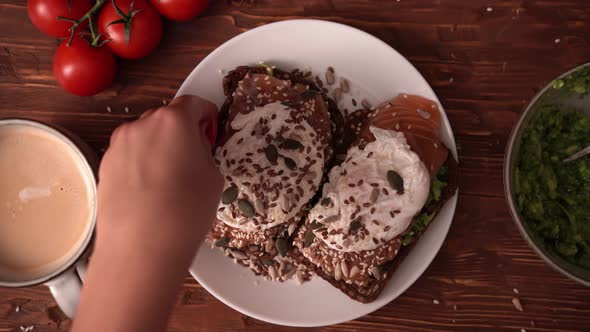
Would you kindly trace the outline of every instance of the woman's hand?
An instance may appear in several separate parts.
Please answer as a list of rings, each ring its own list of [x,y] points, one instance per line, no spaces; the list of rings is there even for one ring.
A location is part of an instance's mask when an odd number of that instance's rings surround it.
[[[194,254],[214,217],[222,187],[223,181],[213,161],[209,140],[217,127],[216,121],[217,109],[213,104],[198,97],[186,95],[175,99],[167,106],[145,112],[139,120],[121,125],[112,135],[111,144],[102,161],[99,174],[98,205],[97,247],[119,245],[127,247],[131,250],[174,250],[170,254],[179,255]]]
[[[97,235],[95,249],[91,259],[77,316],[72,329],[75,332],[164,331],[177,294],[191,262],[215,215],[223,181],[212,159],[210,142],[215,136],[217,109],[213,104],[195,96],[182,96],[172,101],[168,106],[146,112],[139,120],[122,125],[112,135],[111,144],[102,161],[99,173]]]

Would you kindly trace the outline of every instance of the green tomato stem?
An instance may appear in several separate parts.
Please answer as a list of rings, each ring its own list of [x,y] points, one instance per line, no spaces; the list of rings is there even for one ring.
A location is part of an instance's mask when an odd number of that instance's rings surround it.
[[[70,19],[60,16],[56,19],[66,21],[72,23],[72,25],[69,30],[71,34],[66,46],[70,46],[73,39],[75,35],[75,32],[79,25],[88,20],[92,41],[91,39],[91,44],[94,48],[99,46],[100,34],[96,33],[92,19],[92,15],[96,12],[105,4],[107,0],[96,0],[96,2],[92,8],[78,20],[74,20]]]
[[[91,34],[92,38],[91,45],[95,47],[97,47],[96,46],[98,42],[99,36],[97,36],[93,25],[92,16],[89,16],[88,19],[88,24]]]

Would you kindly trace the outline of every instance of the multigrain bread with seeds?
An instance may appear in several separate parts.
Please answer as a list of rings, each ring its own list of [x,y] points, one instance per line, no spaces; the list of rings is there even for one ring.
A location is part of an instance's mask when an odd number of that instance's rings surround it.
[[[215,161],[225,179],[225,186],[217,213],[217,218],[208,237],[213,245],[221,248],[238,263],[269,279],[283,281],[295,276],[300,280],[309,278],[310,274],[304,265],[290,259],[288,253],[291,249],[290,239],[308,210],[308,204],[317,192],[326,171],[332,159],[334,141],[340,135],[343,121],[334,103],[310,81],[301,74],[292,74],[281,70],[264,67],[238,67],[224,78],[223,85],[226,100],[220,112],[219,133],[215,151]]]
[[[343,163],[331,170],[328,183],[324,185],[322,198],[310,212],[305,223],[299,230],[294,243],[301,255],[293,256],[302,264],[306,264],[320,276],[355,300],[362,302],[370,302],[376,299],[414,243],[423,233],[447,200],[453,196],[456,190],[456,163],[439,139],[440,115],[436,103],[417,96],[401,95],[389,102],[379,106],[373,111],[364,110],[355,112],[348,117],[344,137],[354,134],[347,156]],[[420,130],[413,132],[412,125]],[[444,151],[435,151],[430,146]]]
[[[226,99],[219,112],[218,131],[220,133],[231,132],[228,119],[232,117],[232,112],[230,112],[230,107],[234,102],[236,90],[238,89],[239,82],[247,75],[252,75],[256,74],[272,76],[283,81],[289,81],[293,85],[298,86],[310,91],[319,93],[326,104],[329,113],[332,138],[332,147],[341,145],[344,127],[344,119],[341,112],[334,101],[324,92],[320,88],[316,83],[311,80],[309,75],[296,69],[290,72],[277,68],[271,68],[265,65],[259,66],[240,66],[228,73],[223,80],[223,89]],[[223,143],[224,138],[221,137],[216,144],[219,145]]]

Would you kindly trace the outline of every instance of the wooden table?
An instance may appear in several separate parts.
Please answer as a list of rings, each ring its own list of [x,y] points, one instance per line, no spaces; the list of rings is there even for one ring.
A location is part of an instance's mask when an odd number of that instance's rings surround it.
[[[0,0],[0,115],[34,118],[62,125],[79,135],[98,151],[104,150],[111,132],[118,124],[170,99],[194,66],[215,48],[233,36],[260,25],[276,21],[304,17],[338,21],[369,32],[398,50],[414,64],[435,90],[445,107],[455,133],[459,150],[461,174],[459,203],[453,225],[442,249],[424,275],[404,294],[378,311],[354,321],[314,330],[321,331],[549,331],[590,331],[590,291],[552,270],[531,250],[519,234],[509,214],[503,191],[502,178],[503,157],[508,136],[528,100],[556,75],[574,66],[590,60],[590,3],[586,0],[387,0],[291,0],[235,1],[215,0],[202,17],[189,23],[166,23],[164,40],[156,52],[144,60],[133,62],[121,61],[117,83],[108,91],[94,97],[80,98],[67,94],[57,86],[52,76],[52,57],[58,41],[41,35],[28,21],[25,0]],[[281,331],[298,330],[279,327],[252,319],[229,308],[210,295],[187,275],[168,331]],[[44,286],[27,289],[0,289],[0,331],[19,331],[33,325],[35,331],[66,331],[69,325]],[[511,304],[514,298],[519,298],[524,309],[521,313]]]

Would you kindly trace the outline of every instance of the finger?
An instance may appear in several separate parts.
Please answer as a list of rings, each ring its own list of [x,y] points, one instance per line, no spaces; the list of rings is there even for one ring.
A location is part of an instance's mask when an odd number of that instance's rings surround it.
[[[190,117],[192,123],[196,125],[198,129],[211,145],[213,145],[215,141],[217,133],[217,121],[218,111],[216,106],[212,103],[198,96],[190,95],[184,95],[174,99],[169,105],[170,108],[177,110],[183,111],[186,115]]]
[[[202,118],[200,125],[201,132],[205,137],[211,146],[214,145],[217,137],[218,127],[218,113],[216,112],[212,114],[207,118]]]
[[[113,132],[110,139],[110,145],[113,145],[115,141],[116,142],[122,131],[126,130],[126,128],[128,125],[128,123],[123,123],[113,131]]]
[[[100,183],[101,179],[104,179],[105,177],[104,175],[106,171],[106,167],[105,166],[110,158],[111,158],[112,151],[111,148],[107,148],[107,149],[103,155],[99,165],[98,179]]]
[[[147,117],[152,114],[153,114],[156,109],[157,108],[152,108],[147,110],[138,118],[141,119],[145,118]]]
[[[193,111],[197,110],[205,112],[217,111],[217,107],[211,102],[201,97],[194,95],[183,95],[173,99],[168,105],[168,107],[173,108],[177,108],[189,111]]]

